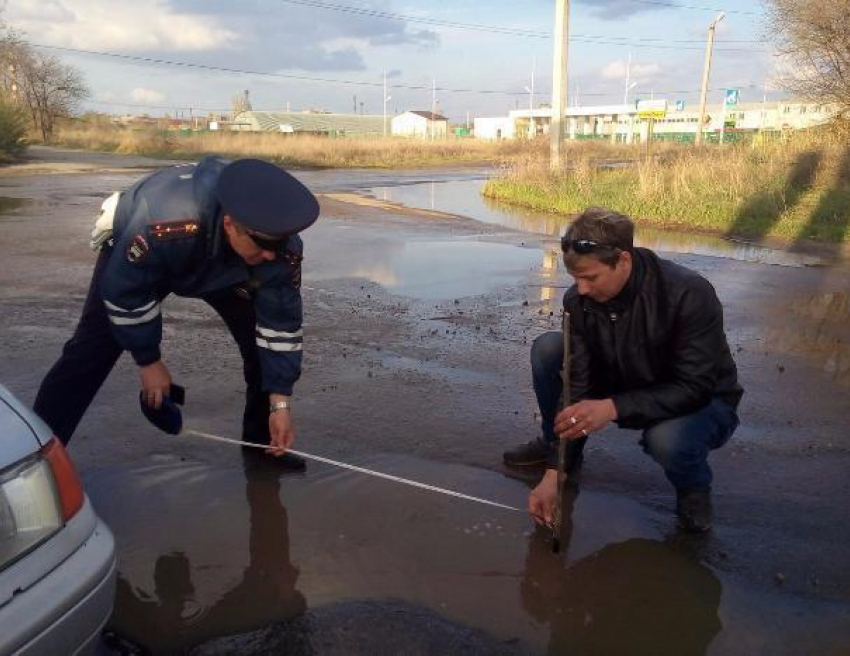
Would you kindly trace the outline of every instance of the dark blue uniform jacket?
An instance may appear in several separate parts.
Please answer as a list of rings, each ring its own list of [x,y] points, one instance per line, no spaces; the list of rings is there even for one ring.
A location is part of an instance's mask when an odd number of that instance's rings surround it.
[[[300,374],[302,355],[302,306],[300,292],[302,241],[297,235],[289,238],[286,249],[273,261],[250,267],[230,248],[222,229],[222,211],[213,194],[214,185],[227,160],[207,156],[196,165],[177,166],[159,171],[141,180],[122,194],[115,215],[112,245],[100,284],[101,292],[116,340],[142,366],[160,360],[160,344],[162,337],[161,301],[170,293],[197,298],[231,287],[246,286],[252,290],[256,321],[256,339],[263,375],[263,390],[289,395]]]

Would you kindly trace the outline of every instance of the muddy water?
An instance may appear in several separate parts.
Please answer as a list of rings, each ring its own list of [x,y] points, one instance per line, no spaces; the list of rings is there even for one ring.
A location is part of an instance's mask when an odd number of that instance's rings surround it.
[[[381,200],[402,204],[407,206],[467,216],[483,222],[506,226],[527,232],[552,236],[562,233],[565,225],[565,218],[558,215],[530,211],[490,200],[480,195],[486,180],[458,180],[376,187],[367,190],[369,194]],[[792,266],[813,266],[827,263],[819,256],[768,248],[754,244],[717,237],[676,231],[639,228],[636,235],[637,245],[664,251],[712,256],[766,264]]]
[[[423,299],[441,299],[485,294],[515,283],[517,279],[538,266],[542,258],[541,250],[534,248],[520,248],[513,245],[490,243],[466,239],[414,239],[394,243],[389,249],[384,244],[366,245],[314,273],[308,274],[304,279],[310,282],[340,278],[361,278],[380,285],[392,293]]]
[[[162,456],[149,465],[124,472],[90,471],[85,482],[95,507],[115,532],[118,544],[119,582],[112,627],[122,636],[157,653],[172,653],[207,643],[198,653],[269,653],[286,644],[289,652],[356,653],[391,653],[403,648],[409,653],[606,653],[687,654],[736,653],[792,653],[800,631],[807,634],[802,644],[826,654],[848,622],[837,606],[806,600],[770,598],[698,561],[712,538],[687,539],[665,535],[666,518],[622,496],[571,489],[565,498],[564,554],[552,555],[547,532],[531,529],[524,513],[494,508],[315,463],[306,474],[282,475],[253,458],[241,466],[214,466]],[[355,464],[521,507],[528,487],[493,472],[387,454]],[[380,610],[377,626],[369,615],[369,607]],[[221,643],[211,639],[248,633]]]

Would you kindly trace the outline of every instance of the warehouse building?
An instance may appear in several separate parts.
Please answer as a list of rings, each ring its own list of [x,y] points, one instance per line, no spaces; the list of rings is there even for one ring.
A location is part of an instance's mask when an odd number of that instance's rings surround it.
[[[334,136],[376,136],[385,134],[384,118],[380,116],[357,114],[344,114],[313,112],[282,112],[246,111],[239,114],[229,123],[228,128],[233,131],[262,132],[277,132],[289,134],[308,134]]]

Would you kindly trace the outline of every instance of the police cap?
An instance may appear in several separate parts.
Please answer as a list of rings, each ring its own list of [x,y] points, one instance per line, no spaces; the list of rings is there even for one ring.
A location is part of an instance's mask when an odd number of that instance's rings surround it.
[[[228,164],[223,168],[215,187],[215,194],[224,211],[236,222],[251,231],[256,231],[273,239],[282,238],[301,231],[313,224],[319,215],[319,205],[312,193],[294,177],[282,169],[268,162],[256,159],[239,159]]]

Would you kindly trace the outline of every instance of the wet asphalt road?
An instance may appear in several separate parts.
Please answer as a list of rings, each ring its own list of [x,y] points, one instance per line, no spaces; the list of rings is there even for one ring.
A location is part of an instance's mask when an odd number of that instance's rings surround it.
[[[502,511],[311,463],[306,475],[279,475],[228,446],[157,434],[138,413],[136,372],[125,356],[102,390],[69,447],[96,507],[116,533],[121,577],[112,629],[155,652],[262,653],[287,645],[296,653],[394,653],[406,648],[412,653],[850,653],[850,533],[846,500],[850,494],[850,442],[844,424],[850,405],[850,274],[845,268],[776,266],[679,253],[670,257],[707,275],[726,307],[726,328],[746,393],[740,409],[742,426],[727,446],[714,454],[716,527],[707,538],[686,538],[674,532],[672,494],[660,470],[639,451],[638,434],[610,428],[592,439],[572,502],[567,555],[555,559],[523,513]],[[535,435],[535,409],[527,354],[532,339],[554,325],[565,284],[552,240],[466,219],[347,203],[325,195],[322,220],[304,235],[305,364],[295,397],[298,449],[522,507],[530,482],[502,469],[501,450]],[[0,171],[0,196],[27,200],[0,216],[0,380],[28,403],[73,328],[84,298],[94,256],[86,245],[92,217],[104,195],[128,185],[155,161],[40,149],[36,168]],[[188,388],[187,424],[218,435],[238,437],[242,390],[239,358],[225,329],[209,309],[197,301],[171,298],[166,305],[164,356],[176,379]],[[319,193],[480,177],[487,171],[434,172],[309,171],[297,175]]]

